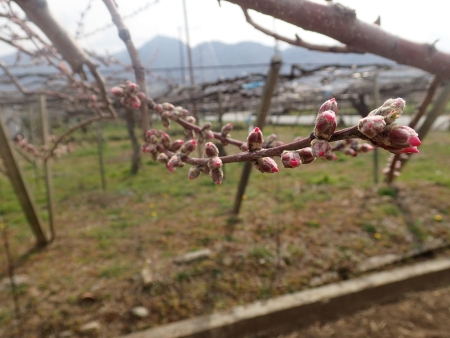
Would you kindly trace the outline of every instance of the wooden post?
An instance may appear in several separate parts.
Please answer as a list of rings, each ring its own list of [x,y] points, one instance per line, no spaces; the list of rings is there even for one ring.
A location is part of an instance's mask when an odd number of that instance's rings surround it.
[[[3,163],[15,192],[23,211],[36,238],[36,246],[41,247],[46,246],[48,243],[46,238],[42,229],[42,223],[33,200],[32,196],[24,178],[24,176],[19,166],[12,147],[7,130],[7,129],[1,117],[0,120],[0,153]]]
[[[96,126],[97,132],[97,140],[98,150],[99,166],[101,178],[102,190],[104,194],[106,191],[106,183],[104,166],[103,153],[103,142],[102,131],[100,122],[97,122]]]
[[[53,241],[55,237],[54,216],[54,207],[53,186],[52,181],[51,162],[51,157],[44,160],[44,165],[46,188],[47,206],[48,210],[49,224],[51,235],[50,241]],[[47,116],[46,95],[40,95],[40,103],[41,121],[42,135],[44,147],[47,149],[50,147],[49,142],[48,120]]]
[[[256,126],[263,130],[265,123],[267,115],[269,111],[271,101],[282,63],[281,57],[277,55],[272,58],[268,75],[265,84],[260,104],[257,113]],[[243,196],[248,182],[252,166],[252,162],[245,162],[235,199],[234,205],[232,211],[232,217],[238,217],[239,213]]]

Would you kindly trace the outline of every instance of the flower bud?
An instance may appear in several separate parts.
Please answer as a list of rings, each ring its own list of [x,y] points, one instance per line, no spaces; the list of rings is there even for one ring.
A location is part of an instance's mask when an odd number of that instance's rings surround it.
[[[244,143],[239,146],[241,147],[239,147],[241,151],[245,152],[249,150],[248,145]]]
[[[342,152],[346,155],[350,156],[355,157],[357,156],[357,152],[353,149],[349,147],[346,147],[342,149]]]
[[[158,113],[161,114],[163,111],[164,110],[161,104],[156,104],[153,106],[153,110]]]
[[[394,147],[401,148],[405,148],[416,147],[422,144],[415,130],[407,126],[403,126],[392,124],[387,127],[389,141],[389,145]]]
[[[125,92],[129,94],[133,94],[139,91],[139,86],[135,83],[134,83],[129,80],[127,80],[125,84]]]
[[[189,115],[189,111],[180,106],[176,106],[178,107],[175,107],[175,109],[180,117],[187,117],[185,116]]]
[[[171,141],[170,137],[167,133],[163,132],[161,138],[161,143],[165,148],[169,149],[171,145]]]
[[[124,89],[120,87],[115,87],[111,88],[110,92],[111,92],[113,96],[118,97],[122,97],[124,94]]]
[[[129,106],[135,109],[136,109],[140,108],[141,104],[141,100],[135,95],[131,95],[128,101]]]
[[[220,169],[214,169],[216,170],[211,170],[209,173],[210,176],[217,185],[221,184],[223,180],[223,171]]]
[[[225,136],[230,133],[233,128],[233,127],[232,123],[227,123],[229,124],[225,124],[221,129],[221,133],[224,137]]]
[[[162,104],[163,109],[169,111],[175,110],[173,109],[175,108],[174,105],[167,102],[166,102]]]
[[[328,141],[319,139],[314,139],[311,143],[312,154],[316,157],[326,157],[331,151],[331,147]]]
[[[358,130],[363,134],[369,138],[372,138],[379,134],[381,134],[386,126],[386,123],[383,116],[374,115],[372,116],[368,116],[360,120],[358,126]]]
[[[210,157],[208,158],[214,157],[219,155],[219,151],[217,147],[214,143],[210,142],[209,142],[205,144],[205,148],[204,155],[206,157]]]
[[[195,140],[187,140],[182,146],[180,150],[181,154],[184,156],[186,156],[193,152],[196,149],[197,145],[197,141]]]
[[[302,164],[308,164],[314,161],[316,158],[313,153],[311,147],[306,147],[296,151],[299,154]]]
[[[275,173],[279,171],[279,170],[276,163],[272,158],[268,157],[263,157],[265,158],[260,158],[256,160],[254,164],[260,172],[265,173]]]
[[[325,158],[326,160],[333,161],[338,160],[338,157],[334,152],[330,152]]]
[[[249,150],[249,151],[253,151],[260,150],[263,142],[263,136],[261,130],[257,127],[254,128],[254,129],[249,135],[247,139],[247,143]]]
[[[322,139],[327,140],[332,136],[336,128],[336,114],[332,110],[328,110],[318,114],[315,123],[314,135],[318,138]]]
[[[210,130],[205,130],[204,132],[203,130],[204,138],[207,139],[214,139],[214,133]]]
[[[188,175],[188,177],[191,181],[199,176],[201,171],[199,167],[197,166],[192,166],[189,170]]]
[[[165,153],[161,153],[157,156],[157,160],[162,163],[167,163],[168,159],[168,157]]]
[[[286,168],[294,168],[298,167],[302,163],[300,157],[300,156],[297,152],[291,151],[286,151],[282,154],[281,158],[283,165]]]
[[[142,101],[144,101],[146,98],[146,96],[144,92],[140,91],[137,93],[137,97]]]
[[[374,150],[374,148],[371,144],[367,143],[363,143],[359,145],[358,151],[365,153],[373,150]]]
[[[202,129],[205,130],[206,130],[210,129],[212,125],[211,122],[205,122],[203,125]]]
[[[187,122],[194,124],[196,123],[196,119],[192,116],[187,116],[186,119]]]
[[[170,146],[170,150],[174,152],[175,152],[181,148],[184,143],[184,140],[178,139],[174,141],[173,141]]]
[[[213,170],[219,169],[222,165],[222,160],[217,156],[210,158],[207,164],[210,169]]]
[[[338,107],[335,98],[331,98],[323,103],[322,105],[319,109],[318,114],[322,113],[323,112],[331,110],[332,111],[336,113],[334,114],[338,114]]]
[[[382,106],[370,112],[369,116],[383,116],[387,125],[395,121],[403,112],[405,105],[405,101],[399,97],[395,99],[389,99],[384,102]]]
[[[167,167],[171,173],[172,172],[173,172],[175,167],[182,167],[184,166],[184,162],[182,162],[179,156],[175,155],[173,155],[167,163]]]

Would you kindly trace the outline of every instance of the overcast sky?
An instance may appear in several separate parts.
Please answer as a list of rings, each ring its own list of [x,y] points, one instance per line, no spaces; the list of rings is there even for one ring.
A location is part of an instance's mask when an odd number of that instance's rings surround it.
[[[450,25],[448,17],[450,1],[438,0],[415,1],[407,0],[376,0],[371,1],[353,0],[341,0],[340,3],[356,10],[358,18],[367,22],[373,22],[380,15],[383,28],[394,34],[414,41],[431,43],[439,39],[437,46],[440,50],[450,52]],[[268,45],[274,45],[273,39],[256,30],[246,22],[241,9],[237,6],[223,0],[220,8],[217,0],[186,0],[192,47],[204,41],[221,41],[227,43],[233,43],[241,41],[255,41]],[[185,40],[182,0],[116,0],[122,15],[126,16],[149,4],[147,9],[126,20],[133,39],[138,47],[158,35],[162,35],[177,38],[181,31],[183,40]],[[75,34],[80,17],[90,0],[47,0],[51,9],[71,34]],[[304,39],[311,42],[333,44],[332,40],[317,34],[309,32],[255,12],[251,12],[254,20],[268,28],[275,29],[278,33],[291,37],[297,33]],[[80,42],[87,48],[101,53],[108,52],[113,53],[125,48],[117,36],[117,28],[111,27],[96,34],[81,38]],[[93,0],[91,10],[86,14],[83,34],[89,33],[110,23],[110,16],[101,0]],[[2,55],[7,50],[2,46]],[[326,3],[322,0],[316,0],[316,2]]]

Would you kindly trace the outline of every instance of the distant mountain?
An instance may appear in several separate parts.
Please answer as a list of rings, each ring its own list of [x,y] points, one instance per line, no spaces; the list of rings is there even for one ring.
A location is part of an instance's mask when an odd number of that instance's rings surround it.
[[[202,43],[192,48],[192,54],[196,83],[214,81],[222,77],[229,78],[250,73],[266,73],[268,64],[274,53],[274,48],[253,42],[243,42],[235,44],[227,44],[220,42],[215,41]],[[143,45],[139,50],[143,63],[157,74],[163,77],[171,79],[175,82],[181,82],[181,74],[180,65],[184,64],[184,75],[186,83],[188,83],[188,68],[187,48],[185,44],[176,39],[158,36]],[[393,64],[393,61],[371,54],[342,54],[311,51],[297,47],[290,47],[280,52],[284,65],[282,72],[288,72],[291,64],[298,63],[307,68],[315,65],[331,63],[348,64],[367,64],[374,63]],[[120,61],[130,63],[130,58],[125,50],[115,55]],[[216,67],[221,65],[224,67]]]

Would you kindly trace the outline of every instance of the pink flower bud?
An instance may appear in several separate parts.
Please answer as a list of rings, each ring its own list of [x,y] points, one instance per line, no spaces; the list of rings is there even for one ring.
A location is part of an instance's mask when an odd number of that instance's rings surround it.
[[[416,147],[422,144],[415,130],[407,126],[403,126],[392,124],[387,127],[389,141],[389,145],[400,148],[405,148]]]
[[[175,167],[182,167],[184,166],[184,162],[182,162],[179,156],[175,155],[173,155],[167,163],[167,167],[171,173],[172,172],[173,172]]]
[[[291,151],[287,151],[282,154],[281,159],[284,167],[287,168],[294,168],[298,167],[302,163],[300,157],[300,156],[297,152]]]
[[[382,106],[372,111],[368,116],[383,116],[387,125],[395,121],[403,112],[405,105],[405,101],[399,97],[395,99],[389,99],[384,102]]]
[[[255,165],[260,172],[265,173],[275,173],[279,171],[279,170],[276,163],[272,158],[268,157],[263,157],[265,158],[260,158],[256,160]]]
[[[173,141],[170,146],[170,150],[174,152],[175,152],[181,148],[184,143],[184,140],[178,139],[174,141]]]
[[[188,177],[191,181],[199,176],[201,171],[199,167],[197,166],[192,166],[189,170],[188,175]]]
[[[125,92],[129,94],[133,94],[139,91],[139,86],[135,83],[134,83],[129,80],[127,80],[125,84]]]
[[[161,142],[164,147],[168,149],[169,149],[171,144],[171,140],[169,135],[167,133],[163,132],[161,138]]]
[[[323,112],[331,110],[332,111],[336,113],[334,114],[338,114],[338,107],[335,98],[331,98],[323,103],[322,105],[319,109],[318,114],[322,113]]]
[[[196,119],[192,116],[187,116],[186,119],[187,122],[194,124],[196,123]]]
[[[210,129],[212,126],[211,122],[205,122],[203,125],[202,129],[205,130]]]
[[[118,97],[122,97],[124,94],[124,89],[120,87],[115,87],[111,88],[110,92],[111,92],[113,96]]]
[[[417,147],[418,146],[413,146],[415,147],[410,147],[402,149],[401,152],[401,153],[405,154],[414,153],[419,153],[419,151]]]
[[[333,152],[332,152],[326,156],[325,159],[329,161],[333,161],[338,160],[338,156]]]
[[[222,165],[222,160],[217,156],[210,158],[207,164],[210,169],[213,170],[219,169]]]
[[[176,106],[178,107],[175,107],[175,109],[180,117],[187,117],[185,116],[189,115],[189,111],[180,106]]]
[[[163,109],[169,111],[171,111],[175,109],[174,105],[166,102],[162,104]]]
[[[157,156],[157,160],[162,163],[167,163],[168,159],[168,157],[165,153],[161,153]]]
[[[209,142],[205,144],[205,149],[204,156],[209,158],[214,157],[219,155],[219,151],[217,147],[214,143],[210,142]]]
[[[139,98],[137,96],[133,95],[131,97],[130,95],[128,102],[129,106],[135,109],[136,109],[140,108],[141,104],[141,102]]]
[[[229,124],[225,124],[221,129],[221,133],[224,137],[225,136],[230,133],[233,128],[233,127],[232,123],[227,123]]]
[[[327,140],[315,139],[311,142],[311,147],[313,155],[316,157],[326,157],[331,151],[331,147]]]
[[[306,147],[296,151],[299,154],[302,164],[308,164],[313,162],[316,158],[313,153],[311,147]]]
[[[376,135],[381,134],[386,126],[386,124],[385,120],[383,116],[374,115],[372,116],[368,116],[360,120],[358,126],[358,130],[363,134],[369,138],[374,138]]]
[[[355,157],[357,156],[357,152],[353,149],[349,147],[346,147],[342,149],[342,152],[346,155],[350,156]]]
[[[214,133],[210,130],[207,130],[203,131],[203,132],[205,139],[214,139]]]
[[[137,97],[142,101],[144,101],[146,98],[146,96],[144,92],[140,91],[137,93]]]
[[[371,144],[367,143],[363,143],[359,146],[358,150],[365,153],[370,151],[374,150],[374,148]]]
[[[185,142],[181,148],[180,151],[183,156],[186,156],[193,152],[196,149],[197,145],[197,141],[195,140],[189,140]]]
[[[153,106],[153,110],[158,113],[161,114],[163,111],[164,110],[161,104],[157,104]]]
[[[254,129],[249,135],[247,139],[247,143],[249,150],[249,151],[253,151],[260,150],[263,142],[263,136],[261,130],[257,127],[254,128]]]
[[[210,176],[217,185],[221,184],[223,180],[223,173],[221,169],[214,169],[216,170],[211,170],[209,173]]]
[[[322,139],[327,140],[332,136],[336,128],[336,114],[332,110],[328,110],[318,114],[315,123],[314,135],[318,138]]]

